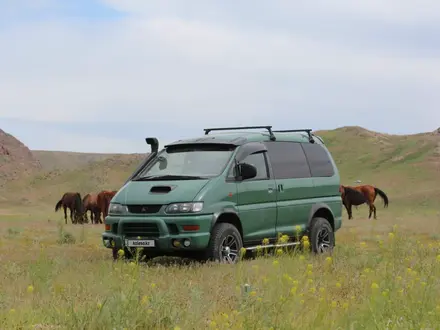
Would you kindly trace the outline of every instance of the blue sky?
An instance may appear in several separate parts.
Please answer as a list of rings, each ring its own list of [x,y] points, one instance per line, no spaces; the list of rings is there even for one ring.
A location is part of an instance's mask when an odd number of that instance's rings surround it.
[[[157,136],[163,144],[179,138],[202,134],[203,127],[225,125],[260,125],[271,124],[280,129],[295,128],[329,129],[349,125],[359,125],[375,131],[401,134],[431,131],[440,126],[440,2],[431,0],[390,0],[386,1],[322,0],[311,1],[277,0],[268,1],[136,0],[0,0],[0,128],[16,136],[33,149],[65,150],[93,152],[142,152],[148,149],[143,139],[147,136]]]

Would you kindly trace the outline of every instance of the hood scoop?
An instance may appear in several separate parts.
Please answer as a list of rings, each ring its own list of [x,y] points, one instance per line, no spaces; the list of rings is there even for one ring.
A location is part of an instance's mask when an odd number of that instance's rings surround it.
[[[174,187],[168,186],[154,186],[150,189],[150,193],[161,194],[166,194],[170,192]]]

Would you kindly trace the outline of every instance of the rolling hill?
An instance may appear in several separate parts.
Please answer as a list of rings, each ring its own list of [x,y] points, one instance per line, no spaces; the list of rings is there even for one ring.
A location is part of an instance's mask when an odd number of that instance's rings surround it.
[[[337,164],[344,184],[353,185],[355,180],[376,185],[387,192],[390,197],[390,203],[408,207],[415,204],[422,205],[432,208],[437,204],[440,197],[440,131],[410,135],[392,135],[375,132],[359,127],[352,126],[325,131],[317,131],[316,134],[321,136],[332,153]],[[79,191],[83,194],[103,189],[118,189],[146,154],[96,154],[42,151],[32,151],[32,162],[36,161],[40,165],[29,175],[24,176],[19,180],[11,180],[0,193],[0,204],[26,204],[51,205],[66,191]]]

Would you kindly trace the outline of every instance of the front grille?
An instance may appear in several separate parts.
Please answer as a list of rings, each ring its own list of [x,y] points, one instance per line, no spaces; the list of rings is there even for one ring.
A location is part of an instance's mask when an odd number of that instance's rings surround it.
[[[122,231],[125,236],[132,237],[159,237],[160,235],[159,229],[157,225],[158,224],[153,223],[137,222],[124,222],[122,226]]]
[[[130,213],[137,214],[151,214],[159,212],[160,208],[161,210],[162,205],[159,205],[151,204],[149,205],[127,205],[128,210]]]

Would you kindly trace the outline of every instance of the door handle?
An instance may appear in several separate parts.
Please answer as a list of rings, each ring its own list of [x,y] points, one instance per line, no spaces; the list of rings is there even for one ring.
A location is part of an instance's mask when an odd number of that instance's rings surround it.
[[[278,187],[278,191],[281,192],[283,192],[284,188],[283,190],[283,184],[280,184],[276,187]]]

